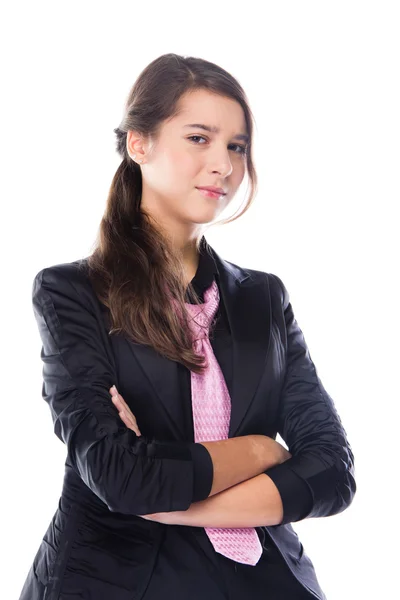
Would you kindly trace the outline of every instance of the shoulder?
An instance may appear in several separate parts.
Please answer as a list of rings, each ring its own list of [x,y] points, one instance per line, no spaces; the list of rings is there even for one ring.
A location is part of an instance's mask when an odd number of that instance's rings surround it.
[[[258,270],[241,266],[226,260],[223,260],[225,264],[241,285],[257,285],[266,286],[272,302],[277,303],[286,308],[289,302],[289,294],[287,289],[281,278],[277,274],[265,271]]]
[[[78,296],[80,300],[85,302],[93,301],[95,297],[94,292],[87,274],[87,258],[82,258],[74,261],[52,265],[43,268],[35,274],[32,284],[32,297],[37,300],[46,298],[56,295]]]
[[[87,257],[70,262],[56,264],[42,268],[34,277],[33,282],[33,288],[49,285],[62,285],[68,283],[78,285],[87,285],[89,282],[87,275]]]

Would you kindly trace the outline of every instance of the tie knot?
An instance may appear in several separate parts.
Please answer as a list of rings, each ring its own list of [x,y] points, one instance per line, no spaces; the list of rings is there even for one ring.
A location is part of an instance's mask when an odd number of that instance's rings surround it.
[[[209,337],[210,327],[211,322],[207,315],[203,313],[198,313],[197,315],[193,315],[189,322],[190,329],[192,334],[193,341],[205,339]]]
[[[215,279],[207,290],[204,291],[204,303],[199,305],[187,303],[185,303],[186,308],[190,315],[189,324],[192,335],[194,341],[202,339],[208,338],[211,324],[217,311],[219,303],[219,291]]]

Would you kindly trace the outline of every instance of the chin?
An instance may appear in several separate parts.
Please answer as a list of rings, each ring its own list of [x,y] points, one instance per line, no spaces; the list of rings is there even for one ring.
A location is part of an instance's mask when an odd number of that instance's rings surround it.
[[[195,223],[202,224],[206,224],[212,222],[220,213],[220,211],[212,210],[208,210],[204,211],[199,211],[198,213],[194,214],[188,215],[189,220],[190,220]]]

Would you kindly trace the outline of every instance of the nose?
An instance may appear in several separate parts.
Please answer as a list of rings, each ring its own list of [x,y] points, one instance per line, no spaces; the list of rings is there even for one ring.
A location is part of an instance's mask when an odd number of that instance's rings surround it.
[[[229,156],[229,152],[225,149],[220,152],[216,151],[215,156],[211,158],[209,162],[210,168],[210,172],[213,173],[217,172],[223,177],[228,177],[232,172],[232,164],[231,160]]]

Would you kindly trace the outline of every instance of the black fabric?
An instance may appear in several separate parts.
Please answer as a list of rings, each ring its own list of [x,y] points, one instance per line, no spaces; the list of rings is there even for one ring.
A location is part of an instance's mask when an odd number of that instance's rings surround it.
[[[161,600],[165,598],[178,598],[184,600],[309,600],[319,598],[298,581],[281,555],[271,543],[263,543],[263,553],[256,566],[247,565],[233,561],[214,550],[203,528],[168,526],[162,543],[168,551],[160,552],[148,587],[142,600]],[[319,597],[326,600],[325,595]]]

